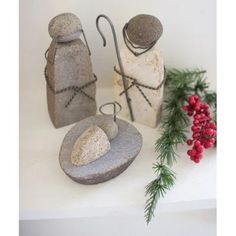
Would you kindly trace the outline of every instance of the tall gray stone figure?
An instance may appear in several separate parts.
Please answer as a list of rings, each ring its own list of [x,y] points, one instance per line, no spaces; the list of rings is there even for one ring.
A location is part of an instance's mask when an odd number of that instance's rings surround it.
[[[96,103],[95,99],[96,91],[96,77],[92,71],[92,64],[90,58],[90,51],[79,18],[75,15],[71,13],[63,13],[53,18],[50,22],[48,28],[49,33],[52,39],[50,46],[45,55],[47,60],[47,64],[45,68],[45,76],[47,83],[47,99],[49,115],[53,124],[56,128],[62,127],[76,122],[88,117],[96,114]],[[79,37],[83,34],[86,45],[83,42]]]
[[[120,115],[139,123],[141,123],[150,127],[156,127],[160,118],[161,108],[163,98],[165,74],[164,71],[164,61],[158,46],[157,42],[162,35],[163,29],[161,22],[154,16],[144,14],[140,14],[130,19],[129,23],[126,23],[123,29],[123,36],[125,44],[121,49],[120,52],[121,59],[123,63],[125,77],[127,82],[127,87],[124,89],[121,76],[121,72],[118,64],[114,67],[115,73],[113,79],[114,83],[115,99],[117,101],[123,106]],[[125,92],[128,92],[129,96],[129,100],[128,102],[125,96]]]

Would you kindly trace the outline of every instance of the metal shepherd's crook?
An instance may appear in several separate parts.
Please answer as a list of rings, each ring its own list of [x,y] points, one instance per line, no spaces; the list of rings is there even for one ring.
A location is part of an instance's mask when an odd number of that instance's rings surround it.
[[[115,46],[116,52],[117,57],[119,65],[122,78],[123,85],[125,93],[125,95],[128,107],[130,114],[131,121],[134,121],[133,113],[131,104],[131,100],[129,97],[127,89],[127,81],[124,74],[124,70],[122,62],[119,51],[117,39],[115,30],[113,25],[110,19],[110,18],[103,14],[102,14],[98,16],[96,20],[96,25],[97,29],[101,36],[103,40],[103,45],[105,48],[106,44],[106,40],[104,35],[100,29],[99,26],[99,19],[102,17],[106,19],[110,25],[112,32]]]

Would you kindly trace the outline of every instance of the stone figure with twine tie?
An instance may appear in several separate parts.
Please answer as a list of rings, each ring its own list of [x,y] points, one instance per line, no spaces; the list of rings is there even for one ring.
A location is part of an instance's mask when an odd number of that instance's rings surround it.
[[[48,29],[50,35],[53,39],[48,50],[46,51],[45,56],[47,60],[47,64],[45,68],[45,77],[47,84],[47,98],[49,115],[53,124],[56,128],[62,127],[76,122],[88,117],[96,114],[96,103],[95,99],[96,91],[96,87],[95,83],[97,79],[92,70],[92,64],[90,58],[90,52],[79,17],[71,13],[63,13],[55,17],[50,21]],[[83,42],[79,37],[83,35],[86,45]]]
[[[120,114],[120,115],[139,123],[152,127],[156,127],[160,118],[161,108],[163,97],[165,77],[164,61],[157,44],[157,42],[162,35],[163,29],[161,22],[154,16],[143,14],[141,14],[134,17],[127,23],[125,25],[123,29],[123,35],[125,46],[120,51],[120,56],[123,63],[124,75],[127,85],[125,89],[122,80],[122,73],[117,64],[114,68],[115,73],[113,79],[114,83],[115,99],[117,101],[122,105],[123,109]],[[131,110],[127,104],[127,100],[124,95],[126,91],[129,93],[130,102],[129,100]]]

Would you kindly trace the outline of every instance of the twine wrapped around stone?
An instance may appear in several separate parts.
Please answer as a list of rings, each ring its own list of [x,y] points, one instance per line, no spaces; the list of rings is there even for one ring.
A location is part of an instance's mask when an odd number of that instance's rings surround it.
[[[163,28],[161,23],[158,18],[154,16],[145,14],[141,14],[134,17],[127,23],[125,25],[123,29],[123,38],[126,45],[129,50],[136,56],[138,56],[148,51],[154,46],[161,36],[163,32]]]
[[[125,89],[128,90],[132,88],[134,85],[137,88],[140,93],[144,98],[151,108],[152,106],[152,104],[148,98],[145,94],[140,87],[146,88],[152,90],[156,90],[156,91],[160,89],[165,83],[166,79],[166,72],[164,75],[164,78],[161,82],[157,87],[153,87],[137,82],[137,79],[134,78],[130,76],[125,75],[125,78],[130,79],[132,81],[130,85]],[[114,70],[117,74],[121,75],[121,73],[114,65]],[[123,90],[120,94],[120,96],[124,94],[125,90]],[[164,70],[166,71],[165,67]]]
[[[52,38],[51,44],[45,54],[47,62],[44,72],[47,85],[47,97],[48,111],[53,125],[57,128],[65,126],[76,122],[92,115],[96,115],[96,87],[95,83],[97,79],[93,73],[89,47],[80,21],[78,17],[71,13],[63,13],[53,18],[50,22],[48,28],[49,33]],[[84,37],[85,43],[80,39],[80,35]]]
[[[73,91],[73,93],[68,101],[65,104],[66,109],[71,103],[77,94],[78,95],[80,93],[82,94],[92,101],[96,102],[95,101],[95,99],[83,90],[86,88],[90,86],[96,82],[97,81],[97,77],[94,73],[94,79],[91,81],[83,85],[79,86],[71,86],[65,87],[59,90],[55,90],[51,84],[50,83],[48,79],[47,70],[47,66],[45,66],[44,75],[47,85],[51,91],[54,95],[60,94],[69,91]]]
[[[128,23],[127,30],[127,34],[131,42],[142,47],[145,47],[158,40],[161,36],[163,32],[163,28],[161,23],[158,18],[154,16],[145,14],[141,14],[132,18]]]

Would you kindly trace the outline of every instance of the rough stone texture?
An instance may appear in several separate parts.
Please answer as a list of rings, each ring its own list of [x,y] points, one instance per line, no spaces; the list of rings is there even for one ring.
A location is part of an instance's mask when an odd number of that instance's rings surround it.
[[[48,72],[48,76],[50,83],[55,90],[59,90],[69,86],[81,86],[93,80],[94,80],[91,61],[86,47],[80,39],[79,39],[66,43],[60,43],[52,42],[49,48],[47,68]],[[68,107],[64,107],[74,93],[73,91],[68,91],[54,95],[47,85],[47,92],[48,110],[53,123],[56,128],[62,127],[74,123],[87,117],[96,114],[96,102],[91,100],[82,93],[78,93]],[[95,99],[96,91],[96,86],[95,83],[82,90]],[[54,59],[54,52],[55,56],[54,64],[48,63]]]
[[[49,23],[48,29],[49,35],[53,38],[57,37],[57,42],[65,42],[77,39],[80,36],[82,28],[81,22],[77,16],[71,13],[65,13],[58,15],[52,19]]]
[[[71,159],[72,164],[79,166],[85,165],[91,163],[91,162],[96,160],[105,154],[110,150],[110,143],[107,136],[104,131],[100,128],[96,126],[92,126],[86,130],[79,136],[74,145],[72,150]]]
[[[132,54],[126,47],[123,47],[120,52],[124,68],[125,74],[130,76],[136,78],[138,82],[153,87],[157,87],[161,82],[164,78],[164,65],[163,58],[159,50],[158,45],[155,45],[152,49],[145,53],[137,57]],[[141,123],[150,127],[156,127],[158,123],[160,116],[161,111],[161,107],[163,99],[164,85],[158,90],[151,90],[146,88],[140,87],[144,93],[150,101],[153,107],[150,107],[149,105],[136,87],[135,86],[128,90],[129,95],[132,101],[131,101],[135,122]],[[119,94],[123,91],[123,87],[122,80],[121,76],[115,73],[113,78],[114,84],[114,90],[115,100],[121,104],[122,108],[121,112],[119,114],[124,117],[130,119],[130,116],[125,97],[125,95],[120,96]],[[116,66],[118,69],[119,67],[117,64]],[[128,79],[129,83],[132,82]]]
[[[111,140],[115,138],[117,136],[118,132],[118,127],[116,123],[114,121],[112,117],[110,120],[108,120],[102,124],[101,124],[100,128],[105,132],[109,140]]]
[[[153,16],[144,14],[140,14],[132,18],[131,19],[128,23],[127,34],[130,40],[135,44],[141,46],[147,46],[149,45],[160,38],[163,32],[163,28],[161,23],[157,17]]]
[[[60,152],[59,160],[61,167],[66,174],[72,179],[77,182],[84,184],[95,184],[103,182],[115,177],[123,172],[133,161],[140,151],[142,146],[142,136],[135,127],[131,124],[123,120],[117,119],[117,123],[119,130],[117,137],[111,140],[111,148],[109,152],[108,152],[100,158],[94,161],[87,165],[81,166],[79,167],[72,164],[70,158],[73,146],[78,137],[89,127],[92,125],[100,126],[106,119],[111,119],[107,116],[96,115],[85,119],[77,123],[66,135],[63,141]]]

